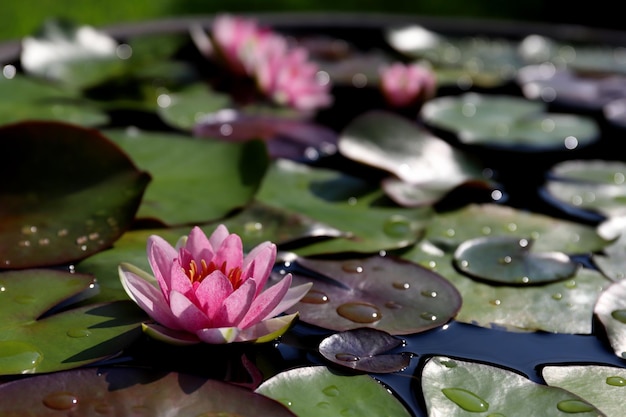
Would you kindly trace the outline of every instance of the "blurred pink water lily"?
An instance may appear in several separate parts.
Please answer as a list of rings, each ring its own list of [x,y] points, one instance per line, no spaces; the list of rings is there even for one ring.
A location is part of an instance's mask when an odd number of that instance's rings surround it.
[[[434,73],[424,66],[416,63],[406,64],[400,62],[396,62],[390,65],[380,68],[380,88],[388,104],[396,108],[406,107],[431,98],[436,94],[436,79]]]
[[[297,317],[297,313],[289,315],[279,315],[299,301],[308,291],[312,284],[291,287],[292,277],[287,273],[278,283],[265,288],[276,258],[276,246],[270,242],[261,243],[244,255],[241,237],[230,233],[224,225],[219,225],[208,238],[199,227],[194,227],[188,236],[181,237],[175,248],[159,236],[153,235],[148,239],[147,248],[148,259],[154,276],[130,264],[122,263],[119,268],[121,282],[129,297],[155,321],[143,323],[144,331],[155,338],[174,344],[190,344],[202,342],[213,344],[237,342],[262,342],[271,341],[286,331]]]

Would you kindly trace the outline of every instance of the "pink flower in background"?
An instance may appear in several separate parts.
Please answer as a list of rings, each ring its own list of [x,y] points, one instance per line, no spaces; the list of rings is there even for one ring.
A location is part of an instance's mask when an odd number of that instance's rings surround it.
[[[380,88],[388,104],[397,108],[409,106],[416,103],[433,97],[436,91],[436,79],[434,74],[428,68],[418,64],[406,64],[397,62],[380,69]]]
[[[189,344],[202,342],[214,344],[237,342],[263,342],[272,340],[285,332],[296,318],[297,314],[276,317],[295,304],[309,291],[311,283],[291,288],[292,277],[289,273],[273,286],[265,288],[276,258],[276,246],[270,242],[261,243],[244,256],[241,238],[235,234],[230,234],[225,225],[219,225],[209,238],[196,226],[173,247],[159,236],[153,235],[147,240],[147,255],[154,277],[131,264],[122,263],[119,268],[121,282],[129,297],[139,305],[155,322],[144,323],[144,330],[153,337],[174,344]]]
[[[246,75],[255,80],[259,91],[279,105],[288,106],[304,111],[313,110],[329,106],[332,102],[330,91],[331,84],[322,77],[318,77],[319,68],[316,63],[310,60],[306,49],[289,45],[286,38],[266,28],[260,28],[255,20],[225,15],[215,17],[210,37],[212,46],[211,50],[213,57],[220,59],[230,70],[239,75]],[[196,43],[207,45],[206,41],[199,40],[196,32]],[[204,46],[204,50],[210,49]]]

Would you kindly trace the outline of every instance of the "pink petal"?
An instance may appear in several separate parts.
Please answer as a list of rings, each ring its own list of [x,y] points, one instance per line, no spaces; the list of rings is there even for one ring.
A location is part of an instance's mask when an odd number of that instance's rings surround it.
[[[190,279],[182,268],[178,261],[170,263],[170,268],[169,279],[170,283],[166,297],[169,297],[169,292],[174,291],[179,292],[183,294],[187,297],[191,297],[193,294],[193,288]]]
[[[214,321],[214,327],[219,326],[231,326],[238,325],[241,320],[247,313],[250,307],[253,303],[256,291],[256,284],[254,280],[247,280],[236,290],[225,299],[223,301],[219,314],[216,315]]]
[[[253,302],[244,318],[239,322],[239,327],[243,329],[259,322],[275,309],[287,292],[291,284],[292,278],[291,274],[287,274],[281,281],[262,292]]]
[[[148,238],[147,247],[147,254],[150,266],[159,284],[166,294],[170,292],[170,275],[171,265],[174,259],[178,258],[178,252],[169,243],[159,236],[153,235]]]
[[[132,300],[154,320],[167,327],[178,330],[182,328],[178,323],[177,319],[171,311],[161,291],[153,285],[132,272],[126,270],[121,266],[118,268],[121,282],[126,292]]]
[[[215,271],[203,279],[195,290],[195,295],[197,303],[209,319],[213,321],[216,315],[220,311],[224,301],[233,291],[233,286],[226,276],[220,271]]]
[[[209,241],[215,252],[220,247],[225,239],[229,236],[229,232],[227,228],[221,223],[214,231],[209,238]]]
[[[275,262],[276,256],[276,246],[270,242],[265,242],[260,244],[251,250],[244,259],[243,268],[243,277],[253,277],[257,284],[257,295],[260,294],[268,279]]]
[[[214,251],[209,240],[203,231],[198,227],[196,226],[192,228],[187,241],[185,247],[191,254],[192,258],[197,262],[201,259],[212,259],[214,255]]]
[[[209,328],[198,330],[195,335],[202,341],[206,343],[213,344],[221,344],[230,343],[234,341],[239,334],[240,330],[236,327],[224,327],[220,328]]]
[[[278,305],[269,313],[262,319],[263,321],[274,317],[284,312],[299,302],[309,291],[313,284],[312,282],[304,284],[294,287],[290,287],[289,289]]]
[[[206,315],[184,295],[173,290],[170,294],[170,308],[176,319],[179,324],[179,328],[182,328],[190,332],[194,333],[198,330],[203,328],[210,327],[210,322]]]
[[[231,269],[237,268],[241,268],[243,264],[243,248],[241,238],[235,234],[230,234],[222,243],[216,251],[213,261],[218,268],[221,268],[222,264],[226,263],[228,269],[226,273]]]

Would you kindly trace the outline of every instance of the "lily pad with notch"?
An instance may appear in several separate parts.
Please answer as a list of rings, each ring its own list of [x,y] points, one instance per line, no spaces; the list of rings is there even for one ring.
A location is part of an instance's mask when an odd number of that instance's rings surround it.
[[[401,371],[408,366],[413,355],[408,352],[386,353],[403,345],[404,341],[383,331],[371,328],[365,327],[332,334],[321,341],[318,347],[320,354],[333,363],[340,366],[367,373],[388,373]]]
[[[567,255],[561,252],[532,252],[533,240],[509,236],[498,236],[496,237],[480,237],[465,241],[458,246],[454,254],[454,264],[463,273],[473,278],[494,284],[513,285],[534,285],[563,280],[574,277],[580,267],[579,263],[574,261]]]

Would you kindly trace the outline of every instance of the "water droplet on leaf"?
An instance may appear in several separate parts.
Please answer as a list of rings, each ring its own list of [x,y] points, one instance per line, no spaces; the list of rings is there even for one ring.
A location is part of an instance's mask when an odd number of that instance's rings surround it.
[[[575,399],[570,399],[572,400],[568,400],[560,401],[557,405],[557,409],[564,412],[569,413],[579,413],[593,411],[594,407],[584,401]]]
[[[311,289],[307,293],[300,301],[301,302],[311,304],[323,304],[328,303],[329,299],[327,295],[320,291]]]
[[[475,394],[467,390],[460,388],[445,388],[441,390],[445,396],[465,411],[474,412],[483,412],[488,410],[489,404],[484,400]]]
[[[43,354],[36,348],[32,345],[24,342],[14,341],[9,340],[7,341],[0,341],[0,370],[5,374],[11,374],[30,373],[34,371],[38,365],[43,359]]]
[[[355,302],[341,304],[337,309],[337,313],[341,316],[356,323],[372,323],[380,320],[382,316],[378,308],[372,304]]]
[[[78,400],[76,396],[71,393],[67,392],[55,392],[44,396],[43,401],[44,405],[51,409],[58,410],[68,410],[73,408],[78,404]]]
[[[606,384],[619,387],[626,386],[626,379],[623,378],[619,376],[611,376],[606,379]]]

